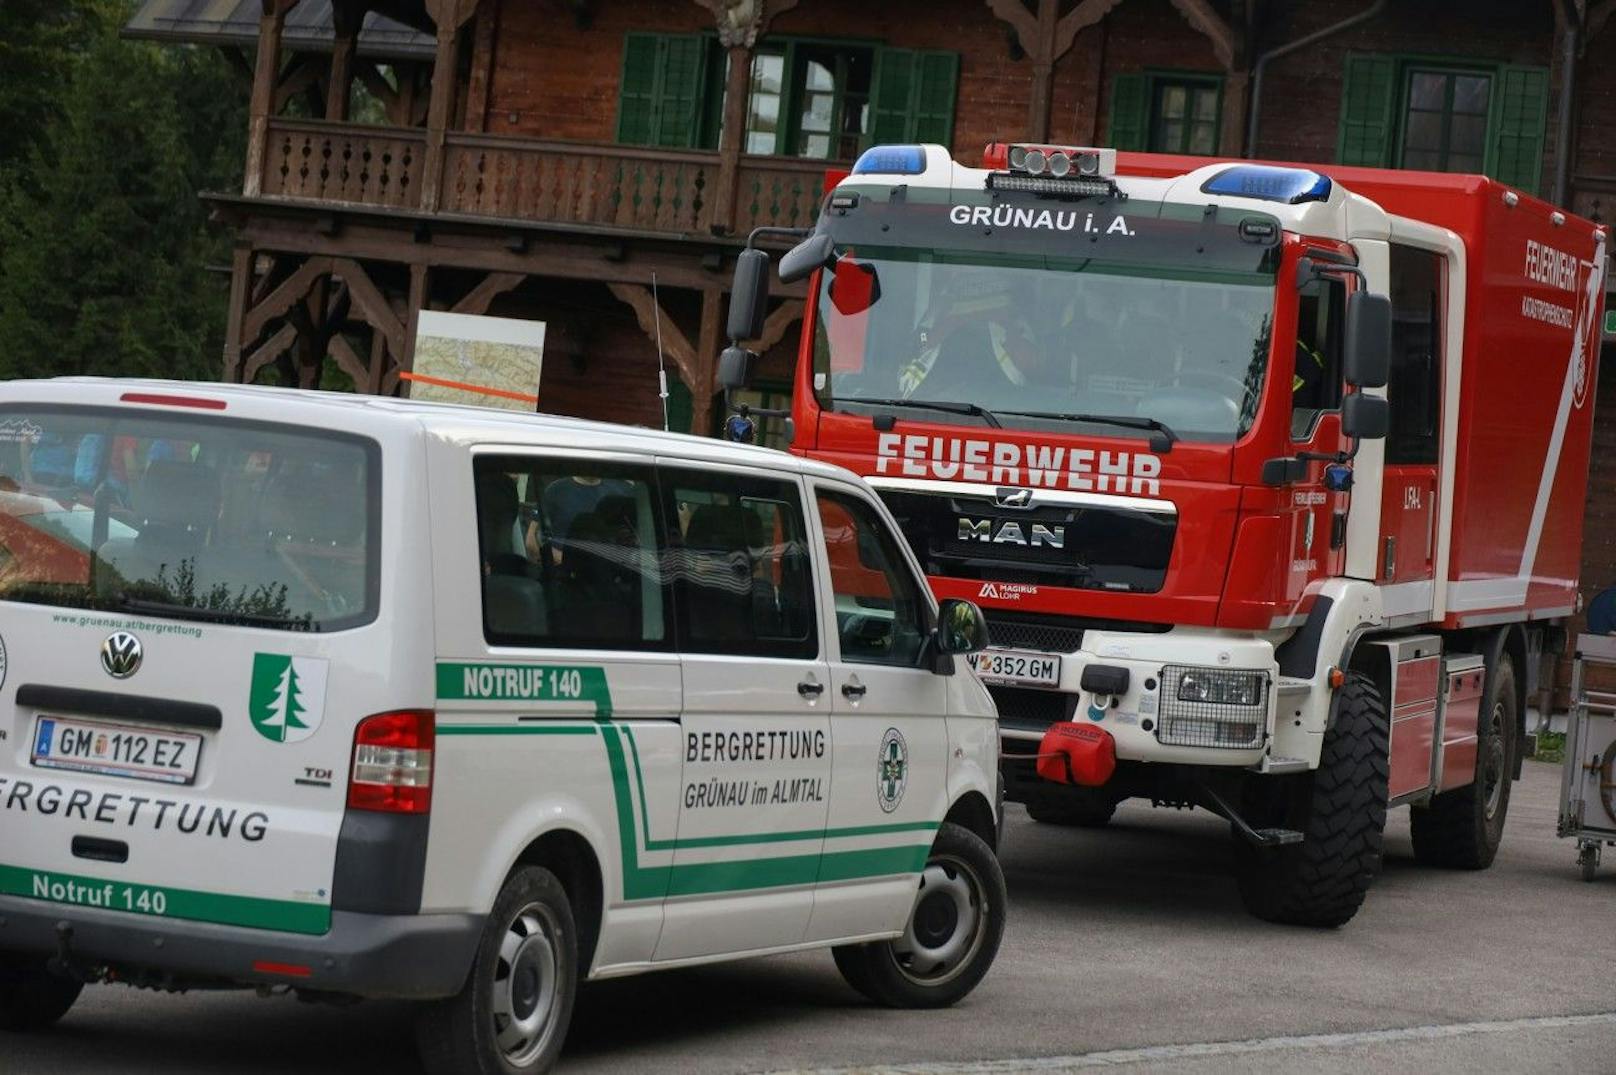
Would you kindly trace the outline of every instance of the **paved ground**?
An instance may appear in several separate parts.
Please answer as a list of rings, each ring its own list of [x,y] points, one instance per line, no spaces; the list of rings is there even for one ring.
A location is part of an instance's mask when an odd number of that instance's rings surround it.
[[[1255,922],[1242,912],[1231,875],[1227,826],[1211,815],[1124,807],[1111,827],[1095,833],[1036,826],[1014,807],[1003,852],[1013,900],[1009,929],[997,965],[976,993],[951,1012],[897,1013],[866,1006],[840,982],[828,954],[785,957],[602,983],[584,991],[564,1071],[749,1072],[811,1069],[910,1070],[931,1075],[1108,1067],[1187,1073],[1322,1071],[1335,1072],[1616,1071],[1616,995],[1612,971],[1616,929],[1616,863],[1610,859],[1594,885],[1578,880],[1572,843],[1554,838],[1558,768],[1530,762],[1512,804],[1505,844],[1492,870],[1477,875],[1427,870],[1411,861],[1404,811],[1394,812],[1385,872],[1358,918],[1337,932],[1288,929]],[[105,986],[89,991],[54,1034],[0,1040],[0,1069],[12,1073],[280,1073],[413,1072],[407,1007],[377,1003],[341,1010],[231,993],[168,997]]]

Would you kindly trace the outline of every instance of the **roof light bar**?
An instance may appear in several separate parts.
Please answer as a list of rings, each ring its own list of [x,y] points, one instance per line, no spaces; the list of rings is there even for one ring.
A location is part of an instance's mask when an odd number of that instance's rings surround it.
[[[1116,150],[1110,149],[1057,145],[992,143],[985,148],[983,166],[988,169],[1014,172],[1034,176],[1061,178],[1071,175],[1082,177],[1113,176],[1116,171]]]
[[[1328,177],[1308,169],[1246,164],[1225,168],[1201,186],[1201,192],[1291,204],[1329,200],[1333,185]]]
[[[991,173],[987,181],[989,188],[994,190],[1023,192],[1052,197],[1071,199],[1112,196],[1118,194],[1115,182],[1104,178],[1054,178],[1003,173]]]
[[[926,149],[920,145],[884,145],[871,147],[859,157],[852,170],[853,174],[879,174],[918,175],[924,173],[926,166]]]

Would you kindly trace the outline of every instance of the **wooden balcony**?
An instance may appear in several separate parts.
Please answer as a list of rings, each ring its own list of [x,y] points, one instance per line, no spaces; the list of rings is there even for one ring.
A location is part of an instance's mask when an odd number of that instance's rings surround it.
[[[826,162],[776,157],[742,157],[739,169],[733,221],[715,220],[720,167],[719,154],[602,144],[547,141],[482,134],[446,132],[439,212],[548,223],[601,226],[672,235],[744,234],[757,225],[806,226],[813,222],[821,197]],[[263,196],[314,202],[409,210],[421,210],[427,153],[424,130],[272,118],[269,127],[261,186]]]

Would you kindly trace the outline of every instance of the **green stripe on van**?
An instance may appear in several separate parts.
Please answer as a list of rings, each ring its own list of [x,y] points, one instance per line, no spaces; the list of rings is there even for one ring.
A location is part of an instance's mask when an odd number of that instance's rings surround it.
[[[330,930],[330,905],[231,895],[0,865],[0,894],[38,899],[60,904],[135,913],[160,918],[181,919],[307,934],[323,934]]]
[[[612,708],[604,667],[579,665],[559,666],[534,664],[439,662],[436,666],[436,695],[441,701],[463,701],[592,702],[598,718],[610,717]]]

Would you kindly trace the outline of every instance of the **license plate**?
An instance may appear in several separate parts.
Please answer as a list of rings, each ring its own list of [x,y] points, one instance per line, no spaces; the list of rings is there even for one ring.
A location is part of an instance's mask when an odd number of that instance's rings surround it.
[[[1062,657],[1039,652],[1002,649],[988,649],[972,655],[967,659],[982,680],[989,683],[1048,686],[1059,686]]]
[[[37,717],[30,761],[36,767],[76,771],[175,784],[193,783],[203,738],[200,734],[164,731],[108,723],[44,716]]]

